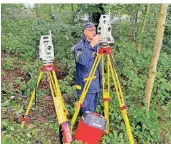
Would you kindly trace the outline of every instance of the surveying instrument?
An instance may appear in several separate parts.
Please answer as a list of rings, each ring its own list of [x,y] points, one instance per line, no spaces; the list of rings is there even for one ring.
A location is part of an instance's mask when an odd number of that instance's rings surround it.
[[[52,42],[52,38],[51,31],[49,31],[49,35],[45,35],[41,36],[40,40],[39,51],[39,58],[43,60],[43,64],[41,70],[40,68],[40,73],[38,77],[37,84],[32,93],[31,98],[29,103],[21,125],[21,128],[23,128],[25,123],[28,121],[28,114],[31,107],[33,101],[35,97],[36,89],[37,89],[42,77],[43,73],[46,73],[47,75],[50,86],[50,88],[55,109],[58,123],[59,124],[62,131],[63,138],[63,142],[66,143],[70,143],[72,140],[72,138],[70,126],[66,116],[68,112],[64,105],[64,101],[63,101],[57,78],[55,72],[55,68],[53,64],[54,56],[54,50]]]
[[[104,115],[106,122],[105,134],[109,134],[109,111],[110,91],[110,74],[112,75],[112,79],[114,83],[115,87],[115,89],[122,114],[126,127],[128,137],[130,144],[134,144],[134,141],[130,126],[129,121],[127,114],[126,107],[125,103],[120,84],[119,80],[115,67],[114,59],[112,56],[112,50],[110,44],[114,43],[114,40],[111,34],[110,14],[109,12],[109,15],[101,15],[100,20],[100,22],[97,28],[97,32],[102,36],[104,41],[101,43],[100,44],[100,48],[98,49],[96,57],[93,65],[86,82],[81,95],[79,101],[76,102],[75,108],[75,112],[72,118],[71,123],[71,127],[72,129],[74,125],[79,112],[82,104],[83,104],[85,98],[91,83],[94,77],[94,75],[100,61],[102,62],[102,90],[104,105]],[[106,79],[105,77],[105,57],[107,60],[107,66]],[[107,83],[107,86],[104,85]]]

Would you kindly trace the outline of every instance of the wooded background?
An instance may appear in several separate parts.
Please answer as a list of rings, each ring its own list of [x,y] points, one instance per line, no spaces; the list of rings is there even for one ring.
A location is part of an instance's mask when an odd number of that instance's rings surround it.
[[[69,112],[69,119],[71,119],[74,109],[74,105],[76,97],[76,93],[74,85],[74,78],[75,64],[71,48],[82,37],[82,28],[83,22],[80,20],[88,16],[90,21],[98,25],[100,14],[107,14],[110,8],[112,27],[112,35],[115,39],[115,43],[112,48],[114,57],[117,65],[116,67],[124,96],[128,109],[128,115],[135,143],[140,144],[167,144],[171,143],[171,5],[165,4],[35,4],[34,6],[21,4],[1,4],[1,83],[1,134],[2,138],[1,141],[4,144],[18,144],[22,143],[33,144],[37,144],[58,143],[58,131],[59,127],[57,123],[48,82],[45,75],[37,91],[37,106],[33,105],[29,114],[30,122],[24,129],[20,129],[21,117],[25,112],[31,93],[35,86],[42,63],[38,55],[38,48],[41,35],[46,35],[51,29],[55,53],[55,65],[61,91],[67,108]],[[115,91],[111,91],[110,110],[110,133],[102,138],[100,144],[122,144],[129,143],[128,140],[125,127],[119,107]],[[96,111],[102,114],[103,106],[101,98]]]

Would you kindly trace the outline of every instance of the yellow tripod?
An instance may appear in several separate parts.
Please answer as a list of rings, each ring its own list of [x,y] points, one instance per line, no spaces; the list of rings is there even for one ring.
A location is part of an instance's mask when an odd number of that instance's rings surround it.
[[[110,77],[109,73],[111,72],[115,87],[117,96],[119,103],[120,107],[126,127],[128,137],[130,144],[134,144],[134,141],[130,126],[129,121],[127,114],[126,108],[120,84],[117,73],[113,64],[113,60],[114,62],[112,55],[111,56],[112,51],[110,46],[103,46],[105,47],[100,47],[100,48],[97,53],[94,63],[90,72],[82,93],[78,102],[76,102],[75,108],[75,112],[72,118],[71,123],[71,127],[72,129],[74,125],[82,104],[85,98],[92,80],[93,80],[94,74],[101,59],[102,61],[102,87],[104,106],[104,115],[107,122],[106,127],[106,132],[108,135],[109,131],[109,104],[110,86]],[[107,57],[107,90],[105,90],[105,86],[104,69],[104,55],[108,56]]]
[[[61,93],[57,79],[55,72],[55,69],[53,64],[43,64],[42,68],[41,68],[39,76],[38,75],[37,85],[34,89],[32,93],[31,98],[29,103],[24,117],[21,126],[21,128],[23,128],[25,123],[28,121],[28,114],[31,107],[33,101],[35,97],[36,89],[38,86],[40,82],[41,78],[43,74],[43,72],[46,72],[48,77],[48,82],[49,80],[51,92],[54,104],[57,117],[58,122],[62,130],[63,138],[64,143],[70,143],[72,140],[71,130],[66,116],[68,113],[67,109],[65,108]]]

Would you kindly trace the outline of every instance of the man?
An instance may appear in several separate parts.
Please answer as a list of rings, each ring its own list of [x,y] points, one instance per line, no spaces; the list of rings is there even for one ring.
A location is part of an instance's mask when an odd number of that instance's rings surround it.
[[[88,77],[93,64],[96,57],[96,54],[99,47],[99,43],[103,40],[101,36],[100,35],[96,35],[96,28],[94,24],[89,22],[83,25],[83,35],[80,41],[75,45],[72,48],[76,64],[76,71],[75,75],[76,83],[77,96],[80,97],[81,95],[87,79]],[[101,90],[101,63],[100,63],[97,68],[95,74],[91,83],[88,91],[83,103],[81,107],[81,111],[82,113],[87,112],[94,112],[96,108],[98,100],[98,94]]]

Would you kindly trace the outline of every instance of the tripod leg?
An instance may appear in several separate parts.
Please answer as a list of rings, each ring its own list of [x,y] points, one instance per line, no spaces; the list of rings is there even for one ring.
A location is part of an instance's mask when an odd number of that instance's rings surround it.
[[[102,54],[102,90],[103,94],[104,108],[104,116],[106,120],[106,132],[105,130],[106,134],[109,134],[109,89],[110,91],[109,86],[110,83],[109,82],[109,66],[108,64],[107,71],[108,76],[107,74],[107,76],[108,80],[107,78],[108,86],[108,91],[105,91],[105,81],[104,77],[105,79],[104,72],[104,54]]]
[[[25,119],[26,119],[27,116],[31,107],[33,101],[35,96],[36,89],[35,87],[32,93],[31,98],[26,111],[24,118]],[[40,74],[39,74],[36,87],[38,87],[39,84],[43,73],[44,72],[40,71]],[[25,123],[25,120],[24,120],[23,119],[21,126],[21,128],[23,128]]]
[[[109,92],[104,92],[103,98],[104,104],[104,116],[106,120],[106,132],[105,130],[106,134],[109,134]]]
[[[64,113],[63,101],[61,101],[62,98],[59,87],[57,84],[56,86],[54,81],[58,82],[57,81],[57,79],[55,79],[56,77],[53,79],[53,77],[51,73],[49,72],[47,73],[50,85],[50,87],[51,91],[54,104],[57,117],[58,122],[62,130],[63,135],[64,139],[64,142],[67,143],[71,142],[72,140],[71,130],[66,116],[65,111]]]
[[[104,97],[105,87],[105,80],[104,77],[105,79],[104,74],[104,55],[102,55],[102,89],[103,95]]]
[[[67,115],[68,115],[68,111],[65,106],[64,103],[63,98],[62,100],[62,95],[60,90],[58,82],[55,71],[52,71],[52,75],[55,83],[56,88],[58,91],[58,93],[60,97],[61,102],[63,106],[64,110],[66,114]]]
[[[60,98],[61,96],[58,88],[56,88],[52,75],[49,71],[48,73],[48,77],[50,85],[50,87],[51,91],[54,104],[57,117],[58,121],[59,125],[60,124],[67,120],[66,116],[64,112],[64,108],[62,102],[61,103],[61,98]]]
[[[92,80],[96,70],[101,58],[101,56],[102,55],[98,54],[97,55],[94,62],[89,75],[88,77],[85,85],[79,100],[77,104],[78,105],[78,104],[81,105],[84,101],[86,95],[90,86]],[[71,129],[72,129],[77,117],[80,110],[80,106],[78,106],[77,106],[75,110],[74,114],[71,121]]]
[[[114,67],[112,67],[111,59],[110,58],[108,54],[108,59],[110,68],[112,75],[113,80],[114,82],[117,95],[120,106],[120,109],[122,113],[123,117],[126,127],[128,137],[130,144],[134,144],[134,141],[130,126],[129,120],[127,114],[126,108],[123,96],[121,89],[120,84],[118,77],[118,76]]]

